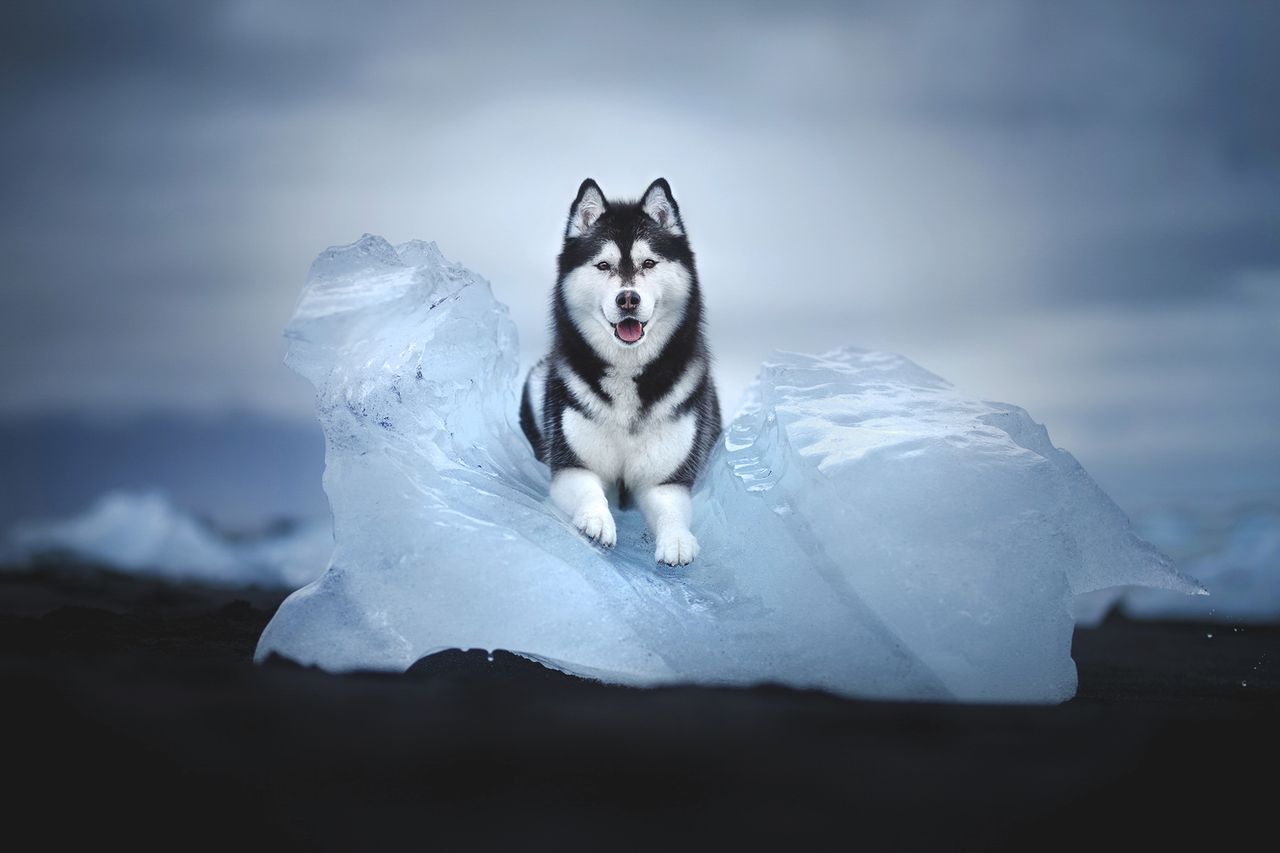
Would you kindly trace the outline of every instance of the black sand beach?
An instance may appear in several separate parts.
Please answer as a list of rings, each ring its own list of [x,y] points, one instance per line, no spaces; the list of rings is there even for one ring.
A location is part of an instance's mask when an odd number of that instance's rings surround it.
[[[1135,623],[1116,618],[1075,635],[1080,695],[1058,707],[967,706],[860,702],[782,688],[633,690],[583,682],[506,654],[449,652],[421,661],[407,675],[359,674],[337,677],[279,660],[253,666],[252,648],[281,597],[274,592],[178,587],[81,568],[48,565],[35,572],[0,572],[0,650],[7,836],[12,850],[121,843],[131,848],[277,847],[316,850],[528,848],[721,848],[731,844],[828,846],[849,849],[1227,849],[1272,835],[1273,775],[1280,753],[1280,628]]]

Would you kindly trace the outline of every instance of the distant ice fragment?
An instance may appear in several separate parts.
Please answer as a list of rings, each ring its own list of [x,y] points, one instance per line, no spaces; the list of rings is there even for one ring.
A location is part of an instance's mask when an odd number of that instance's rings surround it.
[[[69,519],[22,524],[12,534],[12,549],[16,557],[63,556],[120,571],[177,581],[189,581],[230,587],[256,586],[295,589],[317,578],[327,566],[332,549],[332,535],[328,521],[304,523],[269,534],[231,539],[178,509],[162,493],[117,491],[105,494],[82,514]]]
[[[336,671],[360,668],[403,670],[425,655],[447,648],[506,649],[571,673],[626,684],[778,682],[854,696],[937,700],[1055,702],[1074,695],[1076,670],[1070,656],[1073,596],[1106,587],[1137,583],[1192,593],[1197,585],[1176,573],[1167,558],[1132,533],[1123,514],[1021,408],[963,398],[947,382],[899,356],[846,348],[822,355],[778,353],[767,362],[712,458],[695,499],[694,529],[703,551],[690,568],[674,571],[653,565],[650,537],[635,512],[618,512],[619,546],[607,552],[589,544],[547,503],[547,477],[516,425],[516,332],[505,307],[494,300],[487,282],[424,242],[393,247],[368,235],[318,257],[288,329],[288,364],[313,382],[327,445],[325,483],[335,518],[335,548],[329,572],[285,601],[258,643],[258,660],[274,653]]]

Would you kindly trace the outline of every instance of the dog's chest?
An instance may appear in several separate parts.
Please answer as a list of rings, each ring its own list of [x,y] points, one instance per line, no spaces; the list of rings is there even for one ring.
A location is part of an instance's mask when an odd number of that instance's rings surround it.
[[[620,479],[635,487],[659,484],[671,476],[684,462],[692,446],[696,430],[695,418],[691,412],[678,417],[652,417],[652,411],[643,412],[635,381],[630,376],[608,373],[600,379],[600,387],[609,397],[608,403],[597,396],[587,415],[572,409],[565,410],[562,421],[565,437],[573,450],[586,466],[607,481]]]
[[[608,369],[600,379],[600,387],[608,396],[609,402],[600,408],[598,421],[610,424],[614,427],[629,430],[640,427],[641,402],[636,381],[632,376],[617,373],[612,369]]]

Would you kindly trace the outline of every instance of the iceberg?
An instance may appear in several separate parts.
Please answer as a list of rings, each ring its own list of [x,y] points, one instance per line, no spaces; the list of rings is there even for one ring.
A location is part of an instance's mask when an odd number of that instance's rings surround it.
[[[334,543],[328,520],[303,523],[266,535],[231,539],[174,506],[165,495],[157,491],[114,491],[104,495],[82,514],[68,519],[25,523],[12,532],[10,550],[14,560],[29,560],[46,556],[66,557],[119,571],[179,582],[196,582],[229,587],[259,586],[294,590],[316,579],[325,568]]]
[[[483,278],[444,257],[433,242],[393,245],[369,235],[317,257],[287,331],[287,364],[312,382],[327,445],[324,484],[333,512],[335,543],[328,571],[285,601],[259,640],[257,660],[276,654],[330,671],[406,669],[425,655],[451,648],[506,649],[564,672],[626,685],[778,683],[860,697],[953,701],[1058,702],[1073,696],[1077,677],[1070,654],[1074,596],[1125,583],[1196,593],[1199,585],[1177,573],[1168,558],[1133,533],[1124,514],[1023,409],[965,398],[947,382],[898,355],[846,348],[820,355],[777,353],[767,361],[720,442],[695,493],[694,529],[703,549],[693,565],[675,570],[655,565],[651,539],[636,511],[617,512],[618,546],[608,552],[585,540],[547,500],[548,478],[517,426],[517,336],[514,324]]]

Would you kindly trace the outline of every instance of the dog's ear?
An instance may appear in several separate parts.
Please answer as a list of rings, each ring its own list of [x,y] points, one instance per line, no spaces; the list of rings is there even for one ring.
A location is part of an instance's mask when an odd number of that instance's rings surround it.
[[[600,188],[593,179],[587,178],[581,184],[576,197],[571,207],[565,234],[566,237],[577,237],[588,231],[609,207]]]
[[[663,229],[677,235],[684,235],[684,230],[678,207],[672,195],[670,186],[664,178],[659,178],[652,183],[643,195],[641,203],[643,211]]]

